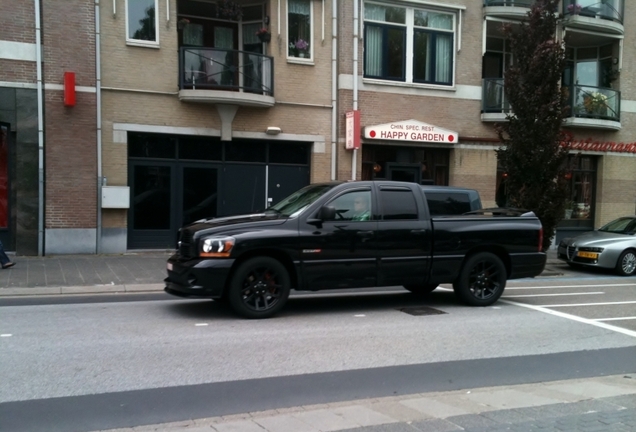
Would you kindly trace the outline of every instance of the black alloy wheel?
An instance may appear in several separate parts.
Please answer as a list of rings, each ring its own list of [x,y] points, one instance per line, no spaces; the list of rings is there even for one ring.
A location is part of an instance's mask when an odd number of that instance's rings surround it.
[[[625,250],[620,256],[617,262],[616,269],[617,273],[622,276],[629,276],[636,275],[636,251],[632,250]]]
[[[494,254],[489,252],[480,252],[467,258],[463,266],[457,279],[453,284],[454,292],[464,303],[474,306],[488,306],[496,302],[503,293],[507,279],[507,273],[504,265],[500,258]]]
[[[415,284],[410,284],[408,285],[404,285],[404,288],[411,292],[412,293],[419,296],[428,294],[435,290],[438,286],[438,284],[421,284],[423,285]]]
[[[238,314],[247,318],[268,318],[276,314],[283,307],[287,300],[290,292],[290,279],[289,274],[285,266],[275,259],[267,257],[255,257],[244,262],[238,267],[231,280],[228,295],[228,299],[233,310]]]

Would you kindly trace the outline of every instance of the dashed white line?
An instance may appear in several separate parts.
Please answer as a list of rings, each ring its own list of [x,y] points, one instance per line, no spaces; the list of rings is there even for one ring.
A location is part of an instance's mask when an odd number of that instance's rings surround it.
[[[0,337],[10,337],[13,335],[11,334],[0,334]]]
[[[208,326],[208,323],[196,323],[195,326]]]
[[[592,295],[596,295],[605,294],[605,292],[586,292],[582,293],[563,293],[543,294],[539,294],[517,295],[513,295],[502,297],[505,298],[519,298],[538,297],[561,296],[569,296]]]
[[[573,307],[588,306],[611,305],[636,304],[636,301],[624,301],[622,302],[611,302],[589,303],[567,304],[563,304],[541,305],[546,308],[565,307]]]
[[[534,310],[548,314],[557,316],[579,322],[595,326],[627,335],[636,338],[636,331],[634,331],[596,321],[557,311],[546,308],[555,306],[538,306],[515,302],[508,300],[499,300],[505,303]],[[622,302],[625,303],[636,303],[636,302]],[[584,304],[582,305],[586,306],[589,304]],[[571,306],[570,304],[565,306]]]
[[[550,286],[532,286],[518,287],[520,286],[511,287],[507,286],[505,290],[513,290],[536,289],[550,289],[573,288],[591,288],[589,287],[595,288],[604,287],[602,288],[609,287],[619,287],[636,286],[636,283],[631,283],[627,284],[605,284],[583,285],[564,285],[558,286],[560,285]]]
[[[595,321],[611,321],[630,320],[635,320],[636,318],[636,316],[632,316],[634,317],[626,317],[608,318],[603,318],[595,319]]]

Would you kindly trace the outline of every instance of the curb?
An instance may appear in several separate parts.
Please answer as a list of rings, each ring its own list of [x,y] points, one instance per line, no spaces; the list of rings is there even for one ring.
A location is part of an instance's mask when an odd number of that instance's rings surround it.
[[[158,284],[136,284],[114,285],[82,286],[46,287],[26,287],[4,288],[0,289],[0,297],[17,296],[54,295],[92,294],[132,293],[155,292],[163,292],[165,285],[162,283]]]

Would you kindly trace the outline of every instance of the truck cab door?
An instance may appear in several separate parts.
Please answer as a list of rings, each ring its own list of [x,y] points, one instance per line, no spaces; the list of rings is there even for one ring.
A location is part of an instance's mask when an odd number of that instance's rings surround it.
[[[379,185],[378,193],[379,213],[378,229],[375,240],[379,257],[378,286],[404,285],[411,284],[419,285],[427,283],[431,263],[432,241],[432,230],[429,217],[425,212],[422,201],[422,194],[416,195],[410,187]]]
[[[373,215],[372,192],[370,186],[344,191],[324,205],[335,209],[335,217],[325,220],[317,226],[309,224],[304,221],[300,221],[300,255],[303,280],[303,288],[311,290],[375,286],[377,281],[376,276],[377,271],[375,238],[378,224]],[[364,210],[362,206],[363,201],[369,206]],[[313,218],[317,215],[309,215]]]

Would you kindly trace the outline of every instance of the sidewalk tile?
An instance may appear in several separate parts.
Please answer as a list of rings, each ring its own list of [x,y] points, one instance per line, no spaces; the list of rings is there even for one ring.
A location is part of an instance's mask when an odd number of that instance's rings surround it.
[[[331,411],[335,414],[356,423],[361,426],[368,426],[381,424],[394,423],[398,421],[381,413],[360,405],[353,405],[355,406],[331,408]]]
[[[607,385],[599,382],[591,381],[581,381],[581,382],[546,385],[545,387],[552,390],[568,393],[589,398],[599,398],[617,396],[634,393],[634,391],[622,386],[617,386]]]
[[[270,432],[320,432],[320,430],[304,422],[290,414],[283,415],[280,415],[268,418],[262,418],[256,419],[253,421]],[[252,432],[250,431],[239,431],[242,432]],[[219,428],[219,432],[227,432],[220,430]],[[260,432],[264,432],[261,428]]]
[[[404,400],[399,403],[433,417],[442,418],[466,414],[470,414],[471,412],[465,409],[449,404],[441,402],[437,400],[426,398],[418,398],[416,399]]]
[[[290,414],[294,417],[310,425],[316,429],[324,432],[333,431],[362,426],[351,419],[340,416],[328,409],[322,409],[320,410],[314,410]]]
[[[366,405],[369,409],[382,414],[399,421],[405,422],[424,419],[422,418],[427,418],[431,417],[415,409],[406,406],[398,401],[392,401],[378,401]]]
[[[239,421],[222,423],[217,423],[212,425],[212,431],[223,432],[265,432],[263,428],[257,424],[250,420]],[[279,432],[274,430],[270,430],[270,432]]]
[[[554,404],[562,402],[561,400],[545,397],[538,396],[531,393],[523,392],[511,389],[486,392],[472,392],[464,397],[479,403],[486,404],[497,409],[506,409],[541,405]]]

